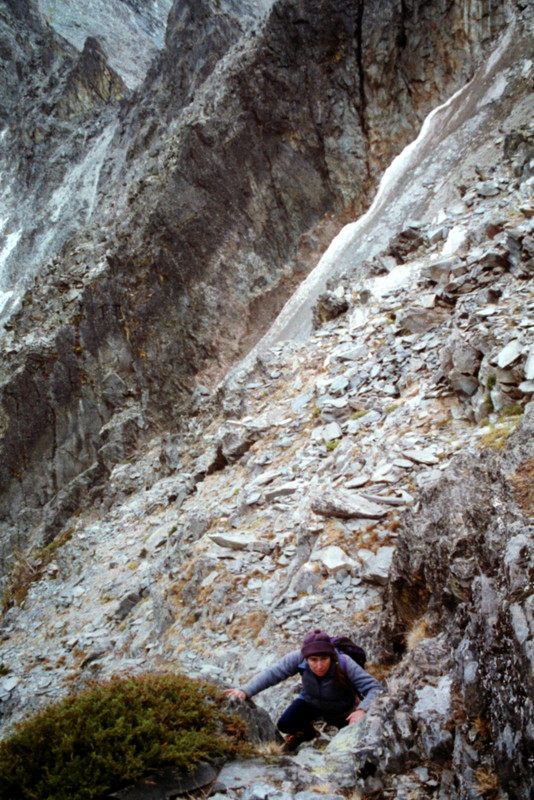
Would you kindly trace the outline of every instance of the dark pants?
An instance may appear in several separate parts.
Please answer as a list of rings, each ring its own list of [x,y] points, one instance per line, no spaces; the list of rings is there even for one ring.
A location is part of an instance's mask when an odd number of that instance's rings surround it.
[[[277,723],[279,729],[282,733],[289,734],[302,733],[311,740],[316,736],[313,726],[313,722],[320,718],[324,719],[327,723],[339,728],[345,727],[348,723],[345,716],[336,718],[327,717],[316,708],[301,698],[297,698],[284,712]],[[347,716],[350,712],[351,711],[347,711]]]

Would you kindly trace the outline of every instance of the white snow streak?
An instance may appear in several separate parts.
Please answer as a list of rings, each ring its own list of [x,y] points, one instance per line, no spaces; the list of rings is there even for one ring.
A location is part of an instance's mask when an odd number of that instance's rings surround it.
[[[356,221],[345,226],[335,238],[315,268],[288,301],[269,331],[244,360],[234,369],[237,374],[254,363],[257,353],[282,340],[307,338],[311,329],[311,310],[318,296],[324,291],[328,279],[340,274],[345,269],[355,268],[384,249],[390,238],[412,220],[414,214],[424,216],[427,222],[434,221],[440,212],[435,207],[431,214],[432,200],[438,189],[447,182],[449,170],[463,158],[463,137],[471,137],[474,130],[484,130],[483,110],[477,115],[481,97],[500,96],[503,78],[498,69],[501,58],[513,44],[515,25],[511,27],[491,57],[473,79],[427,116],[416,139],[399,154],[385,171],[373,202],[367,213]],[[461,115],[471,107],[474,115],[465,121]],[[490,109],[492,104],[488,101],[483,108]]]

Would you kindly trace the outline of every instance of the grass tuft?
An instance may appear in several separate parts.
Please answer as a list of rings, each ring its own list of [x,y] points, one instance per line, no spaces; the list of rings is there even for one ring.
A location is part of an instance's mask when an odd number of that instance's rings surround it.
[[[476,787],[480,795],[485,798],[495,798],[499,785],[499,780],[497,775],[492,767],[486,766],[480,766],[475,772]]]
[[[15,553],[13,564],[9,572],[7,585],[2,595],[2,614],[14,606],[20,606],[24,603],[31,585],[39,581],[42,577],[46,568],[52,560],[59,549],[73,537],[74,529],[70,528],[46,546],[38,550],[26,554],[21,550]]]

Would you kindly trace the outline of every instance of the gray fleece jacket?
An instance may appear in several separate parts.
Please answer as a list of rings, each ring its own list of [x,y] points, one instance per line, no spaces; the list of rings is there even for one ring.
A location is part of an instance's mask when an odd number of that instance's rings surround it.
[[[342,716],[349,713],[354,707],[356,694],[363,695],[363,699],[357,707],[366,711],[372,700],[383,688],[381,684],[349,657],[336,651],[339,663],[348,679],[350,686],[346,688],[340,686],[335,680],[335,667],[333,663],[325,676],[319,679],[310,669],[299,649],[288,654],[261,672],[241,688],[249,698],[270,687],[298,673],[302,675],[302,688],[299,697],[317,708],[324,714],[330,717]]]

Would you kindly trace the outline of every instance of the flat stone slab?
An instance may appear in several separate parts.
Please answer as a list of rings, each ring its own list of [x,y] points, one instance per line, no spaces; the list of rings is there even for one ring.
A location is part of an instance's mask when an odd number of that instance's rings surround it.
[[[214,533],[216,534],[210,534],[210,539],[216,544],[222,547],[225,547],[234,550],[246,550],[252,545],[252,541],[249,535]]]
[[[342,490],[338,490],[326,489],[314,495],[311,501],[311,507],[314,513],[327,517],[354,518],[380,519],[387,514],[387,510],[382,506],[367,500],[361,496]]]
[[[413,462],[423,464],[429,466],[437,465],[440,461],[433,452],[428,449],[410,449],[403,452],[404,456]]]
[[[243,789],[255,783],[264,782],[268,780],[276,780],[280,775],[280,766],[275,764],[270,765],[261,759],[243,759],[232,761],[224,766],[218,776],[218,783],[222,784],[228,790],[234,790]]]
[[[312,553],[310,561],[319,561],[330,574],[334,574],[343,569],[352,572],[356,566],[356,562],[352,559],[337,545],[332,545]]]
[[[511,365],[522,353],[523,349],[521,343],[516,338],[507,344],[499,353],[497,359],[497,365],[501,368],[505,368]]]

